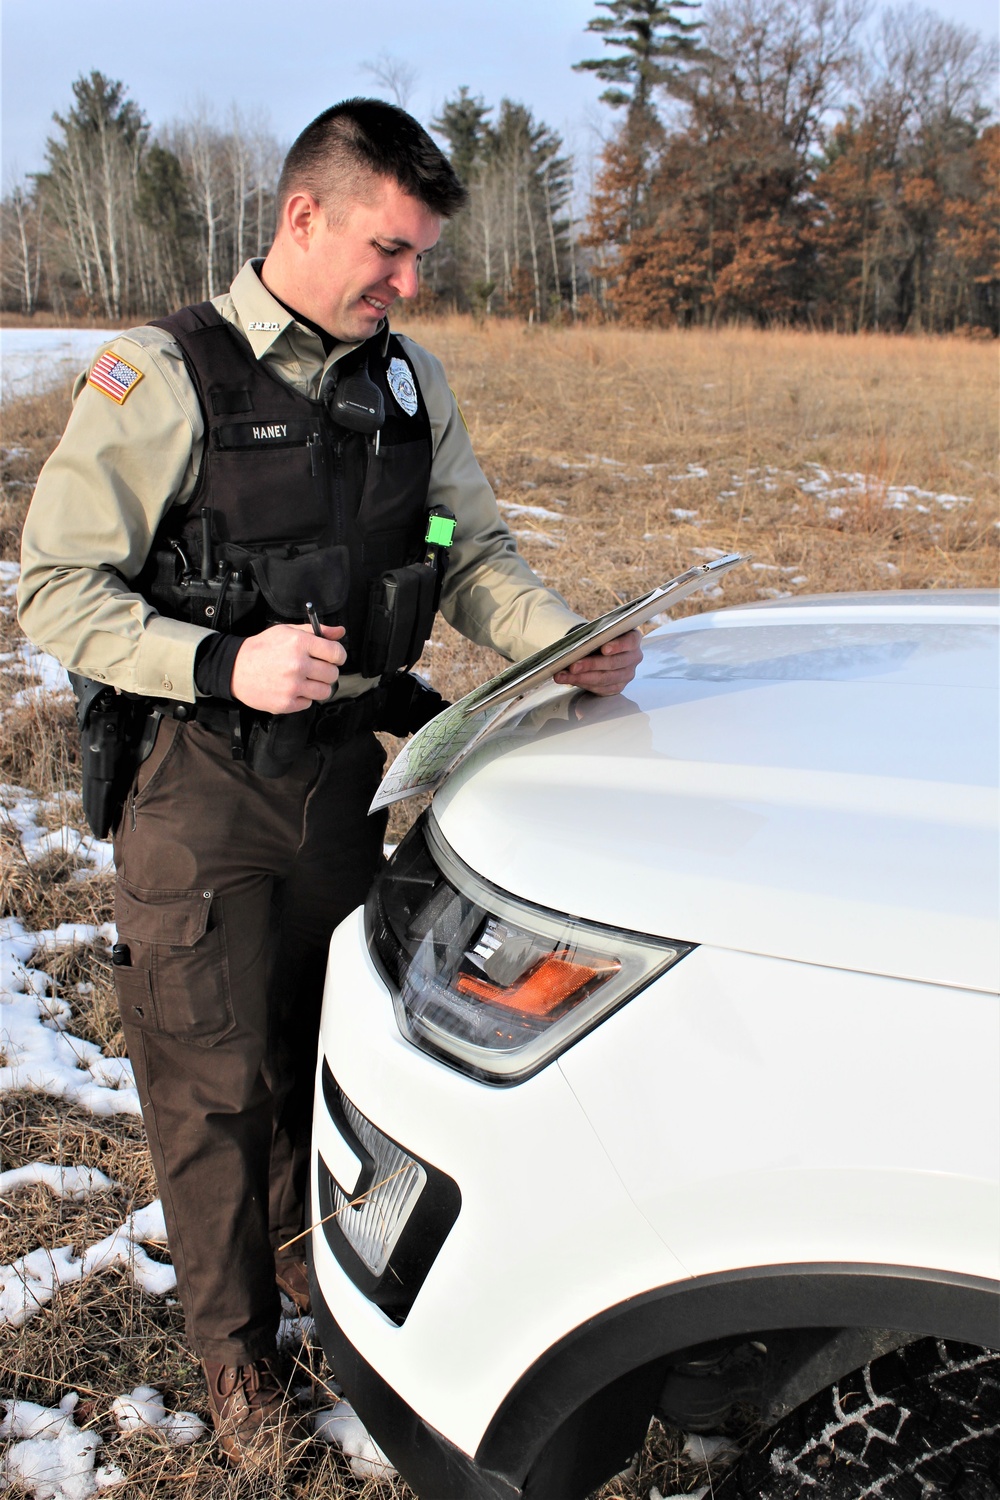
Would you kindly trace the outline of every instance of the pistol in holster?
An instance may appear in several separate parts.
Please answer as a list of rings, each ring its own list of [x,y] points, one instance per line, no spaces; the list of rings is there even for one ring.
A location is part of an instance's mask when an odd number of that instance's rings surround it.
[[[106,684],[69,672],[70,681],[77,699],[77,719],[81,735],[82,802],[87,823],[95,837],[105,839],[114,828],[138,767],[151,751],[162,713],[153,709],[148,699],[118,692]]]

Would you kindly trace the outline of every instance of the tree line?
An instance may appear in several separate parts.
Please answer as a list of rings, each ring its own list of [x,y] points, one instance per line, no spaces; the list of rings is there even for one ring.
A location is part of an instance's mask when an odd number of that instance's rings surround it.
[[[872,27],[862,0],[713,0],[702,9],[686,0],[597,0],[603,14],[590,22],[610,51],[580,64],[609,83],[603,98],[621,117],[602,154],[585,235],[599,306],[628,322],[698,324],[741,320],[850,329],[939,330],[976,326],[1000,333],[1000,127],[995,123],[996,49],[963,27],[912,6],[885,9]]]
[[[658,325],[746,321],[852,329],[937,330],[977,327],[1000,333],[1000,128],[995,121],[996,49],[965,28],[913,7],[885,10],[872,22],[861,0],[598,0],[588,28],[602,48],[575,66],[602,79],[609,122],[588,195],[579,192],[573,159],[559,134],[512,99],[493,106],[463,86],[428,123],[470,191],[469,203],[426,262],[421,307],[545,320],[586,318]],[[155,131],[124,85],[95,71],[73,83],[73,104],[55,117],[44,169],[16,186],[0,202],[3,307],[27,313],[49,308],[62,318],[146,316],[220,292],[247,258],[266,253],[273,232],[276,182],[285,150],[262,119],[233,108],[223,121],[200,109]],[[367,69],[404,104],[414,76],[406,66],[386,57]]]
[[[72,84],[73,104],[65,114],[54,116],[55,131],[46,144],[46,169],[16,186],[1,202],[3,307],[29,313],[45,307],[65,318],[93,316],[115,319],[163,310],[214,295],[226,287],[246,258],[266,252],[274,226],[274,189],[284,152],[265,125],[235,108],[221,125],[203,109],[152,134],[148,121],[123,84],[96,71]]]
[[[221,123],[203,110],[154,132],[124,84],[95,71],[72,84],[73,102],[67,113],[54,116],[55,130],[46,143],[46,168],[9,191],[0,205],[3,307],[29,314],[49,308],[63,318],[143,316],[224,291],[245,259],[265,254],[273,235],[276,185],[285,149],[264,124],[234,107]],[[477,314],[513,314],[542,319],[577,302],[576,249],[568,208],[572,187],[571,164],[559,137],[521,104],[505,99],[495,111],[463,87],[431,123],[471,191],[468,210],[445,230],[441,244],[426,266],[423,306],[472,308]]]

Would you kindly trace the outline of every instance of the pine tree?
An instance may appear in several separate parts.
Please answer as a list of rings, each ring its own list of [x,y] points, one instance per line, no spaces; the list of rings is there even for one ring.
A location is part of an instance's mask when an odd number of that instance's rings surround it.
[[[451,165],[466,186],[471,182],[481,155],[486,134],[488,117],[491,111],[481,96],[472,97],[467,86],[462,85],[455,99],[446,100],[439,116],[431,122],[431,130],[444,137]]]
[[[626,120],[609,146],[605,158],[613,158],[612,176],[629,184],[623,202],[625,243],[648,222],[646,207],[658,149],[663,142],[663,129],[653,103],[654,90],[677,91],[688,68],[706,55],[696,39],[704,24],[699,20],[685,20],[678,12],[698,10],[697,0],[596,0],[597,7],[610,14],[591,18],[586,29],[602,37],[606,47],[624,49],[616,54],[584,60],[574,65],[575,71],[591,71],[610,85],[600,97],[614,108],[626,108]]]
[[[468,211],[446,227],[430,272],[434,290],[479,313],[507,312],[542,320],[560,309],[564,283],[571,284],[566,209],[571,191],[571,161],[562,154],[562,139],[522,104],[503,99],[493,122],[493,109],[463,87],[454,99],[447,101],[431,127],[445,138],[451,163],[471,191]]]
[[[573,65],[576,71],[591,71],[610,85],[600,97],[613,107],[627,107],[631,115],[646,116],[652,109],[653,92],[657,87],[672,90],[688,66],[704,55],[696,38],[703,25],[702,21],[684,19],[677,12],[700,9],[697,0],[596,0],[597,7],[610,13],[606,16],[594,16],[585,29],[601,36],[606,46],[624,49],[617,55],[585,60]]]
[[[72,84],[75,103],[66,116],[53,115],[62,135],[50,138],[46,145],[48,172],[39,176],[39,184],[63,233],[74,271],[91,305],[110,317],[120,317],[130,304],[136,265],[134,206],[137,175],[148,135],[148,125],[140,108],[128,97],[124,83],[110,80],[96,70]]]

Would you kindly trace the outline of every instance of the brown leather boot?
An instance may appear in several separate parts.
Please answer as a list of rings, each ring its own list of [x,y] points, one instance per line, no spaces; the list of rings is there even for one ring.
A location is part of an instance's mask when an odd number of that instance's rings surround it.
[[[222,1451],[231,1463],[253,1467],[262,1467],[288,1458],[295,1438],[293,1409],[267,1358],[240,1366],[202,1361],[207,1383],[212,1420]]]
[[[300,1316],[311,1314],[311,1298],[307,1266],[304,1259],[291,1257],[276,1259],[275,1272],[276,1285],[292,1302]]]

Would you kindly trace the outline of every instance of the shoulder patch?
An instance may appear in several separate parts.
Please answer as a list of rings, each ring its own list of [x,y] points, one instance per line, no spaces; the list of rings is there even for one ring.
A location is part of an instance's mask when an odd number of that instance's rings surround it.
[[[99,390],[120,405],[124,403],[131,392],[143,377],[142,372],[113,352],[106,352],[97,360],[90,373],[87,383]]]

